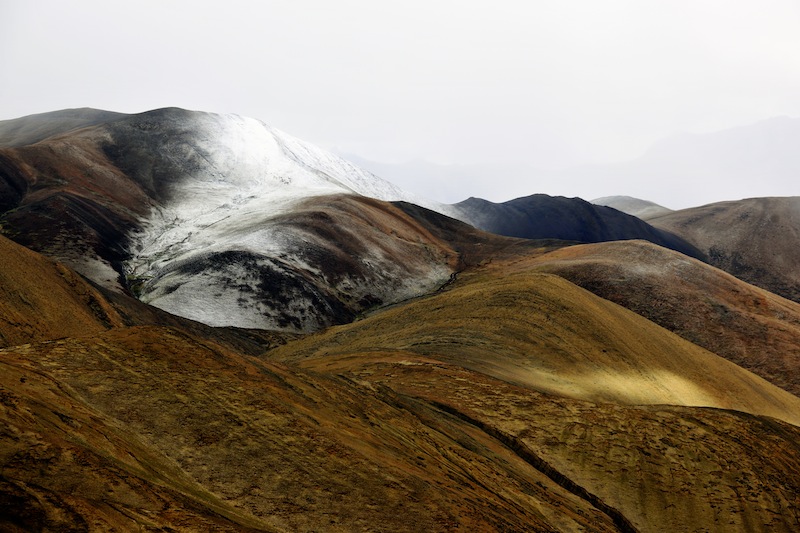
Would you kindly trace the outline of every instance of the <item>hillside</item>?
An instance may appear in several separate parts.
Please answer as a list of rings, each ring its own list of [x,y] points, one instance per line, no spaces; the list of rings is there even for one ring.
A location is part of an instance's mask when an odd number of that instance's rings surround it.
[[[114,326],[122,326],[122,318],[97,290],[75,273],[64,266],[49,260],[0,236],[0,348],[26,343],[95,334]]]
[[[731,202],[722,202],[680,211],[650,220],[653,225],[682,237],[706,254],[709,263],[743,280],[800,303],[800,271],[796,268],[800,263],[800,249],[797,245],[800,240],[800,197],[781,198],[754,198]]]
[[[643,241],[626,241],[575,246],[561,249],[521,263],[526,268],[556,274],[606,299],[624,306],[688,340],[741,366],[796,395],[800,395],[800,382],[795,370],[800,364],[800,305],[742,281],[722,271],[701,262]]]
[[[658,228],[620,211],[581,200],[535,195],[496,205],[476,198],[454,207],[421,201],[364,170],[251,118],[170,109],[127,115],[83,109],[0,122],[0,233],[0,286],[0,531],[714,531],[800,531],[800,496],[800,304],[743,281],[749,274],[785,293],[796,267],[795,199],[764,199],[708,206],[658,217]],[[513,237],[491,233],[447,216],[466,210]]]
[[[655,228],[638,218],[608,207],[593,204],[577,198],[552,197],[541,193],[500,203],[495,203],[474,197],[454,205],[459,211],[456,217],[486,231],[502,235],[532,239],[548,238],[579,242],[597,242],[632,239],[644,239],[659,245],[696,257],[702,257],[701,252],[680,237],[661,229]]]
[[[426,203],[343,160],[256,121],[236,116],[163,109],[132,116],[84,111],[65,127],[66,112],[22,118],[0,124],[0,130],[18,133],[17,138],[29,138],[25,132],[36,131],[41,140],[35,144],[0,150],[0,227],[5,235],[69,266],[104,288],[130,293],[169,312],[212,325],[307,331],[349,320],[364,309],[398,301],[436,288],[450,277],[454,263],[440,242],[428,242],[426,235],[416,235],[414,222],[387,205],[371,204],[361,196]],[[43,133],[48,119],[52,119],[52,136]]]
[[[349,530],[370,527],[392,531],[443,530],[654,530],[704,527],[711,531],[792,530],[798,525],[789,511],[800,502],[800,429],[774,419],[715,409],[626,405],[672,399],[680,392],[685,403],[726,405],[792,418],[799,400],[654,326],[643,319],[552,276],[525,272],[513,274],[504,260],[467,273],[446,291],[289,344],[255,359],[183,329],[158,326],[119,327],[98,334],[0,349],[3,387],[2,475],[3,523],[28,529],[95,530],[169,527],[195,529],[281,531],[302,529]],[[658,356],[662,349],[700,358],[705,371],[692,370],[688,358],[672,362]],[[512,325],[515,308],[537,323],[557,322],[544,330]],[[662,346],[653,358],[651,345],[639,344],[637,338]],[[454,321],[452,308],[470,310]],[[629,332],[614,343],[615,329]],[[560,350],[537,363],[551,348]],[[692,374],[696,385],[682,381]]]

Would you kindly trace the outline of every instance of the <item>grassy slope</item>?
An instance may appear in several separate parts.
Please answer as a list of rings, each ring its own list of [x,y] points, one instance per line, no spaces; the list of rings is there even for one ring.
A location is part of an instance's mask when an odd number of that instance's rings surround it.
[[[70,336],[78,336],[97,333],[109,327],[123,324],[120,316],[105,300],[99,292],[79,276],[62,265],[45,258],[0,236],[0,347]]]
[[[627,405],[639,402],[693,403],[736,408],[792,420],[798,400],[638,316],[560,279],[459,247],[462,261],[483,266],[466,272],[448,290],[288,344],[259,359],[234,351],[230,336],[176,320],[171,327],[149,325],[92,329],[68,338],[54,339],[74,331],[49,333],[59,319],[44,312],[53,302],[29,296],[26,284],[15,288],[24,300],[43,308],[25,311],[43,321],[44,341],[0,349],[1,489],[3,527],[104,530],[166,527],[195,530],[454,530],[645,530],[704,528],[714,531],[793,531],[800,526],[793,512],[800,504],[800,429],[775,419],[710,409]],[[127,323],[136,306],[100,306]],[[46,261],[39,283],[59,283],[60,274]],[[21,254],[17,273],[30,272],[38,256]],[[499,243],[496,252],[515,255]]]
[[[556,276],[532,272],[499,264],[467,274],[450,290],[362,320],[302,339],[273,352],[271,356],[321,370],[362,364],[353,353],[379,357],[381,352],[401,351],[457,365],[539,391],[590,401],[630,404],[668,404],[706,406],[733,409],[776,417],[796,424],[800,423],[800,400],[722,358],[688,342],[628,310],[600,298]]]
[[[778,197],[774,198],[754,198],[731,202],[721,202],[679,211],[649,220],[652,225],[678,235],[691,243],[706,254],[711,264],[739,278],[796,302],[800,302],[800,271],[796,268],[800,261],[800,249],[797,245],[800,240],[800,197]]]
[[[796,371],[800,363],[800,305],[742,281],[720,270],[687,257],[643,241],[620,242],[575,246],[559,250],[524,263],[528,267],[535,263],[538,270],[556,274],[600,296],[628,308],[688,340],[741,366],[800,397],[800,377]]]

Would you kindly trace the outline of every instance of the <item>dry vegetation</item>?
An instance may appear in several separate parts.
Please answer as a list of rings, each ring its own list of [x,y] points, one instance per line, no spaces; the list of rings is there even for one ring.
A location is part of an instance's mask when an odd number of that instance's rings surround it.
[[[741,366],[796,395],[800,395],[800,375],[795,371],[800,365],[800,305],[742,281],[709,265],[643,241],[627,241],[576,246],[562,249],[524,263],[527,267],[534,263],[537,270],[556,274],[604,298],[624,306],[688,340]]]
[[[652,225],[671,232],[687,240],[703,252],[711,264],[746,281],[796,302],[800,302],[800,248],[796,245],[800,239],[800,197],[754,198],[731,202],[722,202],[680,211],[648,220]]]
[[[592,294],[556,276],[523,270],[514,262],[510,268],[501,263],[463,275],[456,285],[443,292],[384,312],[355,323],[333,328],[274,350],[269,356],[319,370],[340,369],[360,362],[353,352],[372,354],[400,351],[456,365],[536,390],[596,402],[691,405],[736,409],[776,417],[796,424],[800,422],[800,400],[714,354],[684,340],[636,314]]]
[[[7,242],[3,272],[37,272],[37,285],[61,291],[87,326],[58,329],[52,302],[9,274],[4,279],[9,302],[29,302],[28,314],[42,321],[34,335],[0,350],[0,451],[0,528],[7,530],[94,531],[172,528],[176,530],[372,531],[634,531],[693,530],[722,531],[793,531],[800,527],[795,511],[800,505],[800,428],[778,419],[799,423],[800,400],[637,315],[552,275],[538,273],[535,257],[550,249],[488,239],[480,246],[457,245],[462,265],[474,264],[440,293],[383,310],[356,322],[296,340],[254,357],[255,347],[288,340],[254,333],[217,330],[174,319],[170,326],[157,325],[165,316],[116,295],[111,301],[87,284],[66,284],[63,268]],[[520,249],[528,250],[524,262],[513,258]]]

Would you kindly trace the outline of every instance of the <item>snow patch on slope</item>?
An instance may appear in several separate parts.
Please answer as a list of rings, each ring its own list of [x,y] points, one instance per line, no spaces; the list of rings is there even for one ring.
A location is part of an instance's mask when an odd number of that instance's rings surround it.
[[[143,230],[132,237],[133,258],[127,264],[129,275],[147,277],[169,262],[186,257],[194,253],[236,246],[263,251],[274,251],[282,247],[269,234],[261,229],[263,223],[277,215],[291,211],[298,201],[315,196],[343,193],[359,194],[383,200],[416,200],[412,195],[340,158],[269,127],[257,120],[233,115],[211,115],[212,121],[201,121],[191,128],[194,135],[190,146],[185,143],[165,150],[173,164],[190,169],[190,179],[183,180],[171,195],[173,199],[154,209],[147,220],[143,221]],[[201,166],[184,165],[181,160],[200,153],[205,164]]]
[[[254,272],[240,272],[228,264],[215,264],[200,272],[195,265],[231,251],[257,255],[262,258],[279,258],[281,266],[319,277],[321,270],[309,264],[296,250],[297,234],[287,234],[276,221],[278,216],[293,212],[299,203],[314,197],[338,194],[357,194],[387,201],[404,200],[445,212],[450,207],[425,201],[340,158],[253,119],[232,115],[190,114],[190,124],[180,123],[180,135],[166,135],[163,145],[158,146],[159,154],[183,174],[170,185],[166,198],[141,224],[141,230],[130,238],[132,258],[125,264],[125,273],[142,300],[173,313],[213,325],[264,326],[263,317],[271,313],[245,289],[253,280]],[[323,301],[330,302],[322,296],[297,293],[296,300],[304,300],[303,308],[308,313]],[[401,283],[397,298],[409,297],[420,290],[419,279]],[[254,258],[252,267],[264,274],[275,266]],[[364,261],[374,261],[386,269],[391,260],[380,257],[363,257]],[[443,265],[440,271],[430,274],[437,282],[450,274]],[[322,324],[322,317],[309,317],[310,324]],[[249,309],[248,313],[236,313],[237,306]]]

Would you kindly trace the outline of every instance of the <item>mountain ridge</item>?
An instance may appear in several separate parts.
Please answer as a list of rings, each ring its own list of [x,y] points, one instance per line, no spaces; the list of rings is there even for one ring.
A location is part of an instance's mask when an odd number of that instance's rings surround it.
[[[632,216],[580,200],[535,196],[512,202],[515,226],[551,228],[537,240],[492,234],[401,198],[389,202],[353,193],[395,190],[343,161],[250,119],[167,109],[74,129],[72,119],[55,121],[53,135],[28,146],[0,148],[0,227],[17,243],[0,236],[0,529],[19,530],[420,531],[797,531],[800,502],[800,399],[793,371],[800,355],[800,306],[681,253],[640,239],[667,235]],[[790,199],[754,202],[775,217],[761,216],[749,202],[664,217],[701,256],[713,249],[700,237],[719,232],[719,221],[746,239],[710,242],[745,262],[781,254],[797,240]],[[241,327],[215,327],[153,307],[147,302],[219,325],[233,317]],[[759,254],[744,255],[753,228],[762,228]],[[629,238],[633,240],[584,243],[560,240],[562,228],[579,240]],[[13,135],[42,135],[42,117]]]

